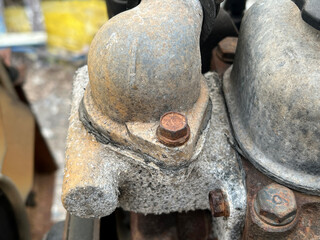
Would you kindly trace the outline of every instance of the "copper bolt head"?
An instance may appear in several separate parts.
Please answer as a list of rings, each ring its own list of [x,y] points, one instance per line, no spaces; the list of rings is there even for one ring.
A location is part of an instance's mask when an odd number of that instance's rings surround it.
[[[157,136],[159,141],[165,145],[173,147],[182,145],[186,142],[187,142],[190,136],[190,129],[188,125],[186,116],[180,113],[176,112],[168,112],[161,116],[160,120],[160,124],[158,128],[157,129]]]

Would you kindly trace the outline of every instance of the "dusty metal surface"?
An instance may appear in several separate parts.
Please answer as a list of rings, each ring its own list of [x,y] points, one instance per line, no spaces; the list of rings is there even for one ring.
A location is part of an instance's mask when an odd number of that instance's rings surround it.
[[[136,7],[117,15],[104,24],[95,37],[91,44],[88,57],[88,68],[93,101],[102,114],[108,116],[116,122],[142,122],[157,121],[163,113],[170,111],[184,112],[190,109],[198,99],[200,92],[201,65],[199,40],[203,16],[201,5],[198,0],[158,0],[150,1],[144,0]]]
[[[301,16],[304,21],[316,29],[320,30],[320,2],[317,0],[293,0],[301,10]]]
[[[199,0],[177,1],[173,0],[163,1],[143,1],[135,8],[117,15],[105,24],[97,34],[91,45],[88,58],[89,83],[79,110],[81,120],[88,130],[94,134],[100,142],[107,144],[111,142],[148,156],[150,161],[157,165],[165,164],[177,168],[190,164],[193,160],[196,147],[199,137],[207,125],[210,114],[210,106],[208,89],[201,73],[201,65],[199,39],[202,20],[202,9]],[[187,117],[190,129],[189,137],[171,145],[183,145],[178,148],[167,147],[158,138],[156,134],[160,117],[168,111],[180,112]]]
[[[239,145],[246,157],[260,170],[280,183],[310,194],[320,195],[320,110],[320,86],[319,82],[320,76],[319,66],[320,58],[320,36],[319,31],[305,23],[301,18],[299,8],[291,0],[261,0],[254,4],[246,13],[241,26],[237,50],[233,68],[227,71],[224,76],[224,91],[232,125]]]
[[[223,190],[229,203],[230,217],[217,218],[213,219],[213,226],[216,236],[222,239],[238,239],[243,225],[246,202],[246,197],[241,168],[237,160],[236,155],[228,141],[231,136],[219,79],[217,75],[212,73],[205,76],[210,91],[210,98],[212,102],[212,109],[209,123],[201,136],[196,148],[197,156],[191,164],[179,169],[173,169],[164,165],[157,166],[142,155],[131,150],[111,144],[103,144],[97,141],[85,128],[79,119],[78,108],[84,93],[84,89],[88,82],[87,67],[82,67],[77,73],[74,84],[72,108],[67,142],[66,161],[62,199],[64,206],[70,213],[82,217],[98,217],[109,215],[117,206],[129,211],[139,212],[145,214],[160,214],[164,213],[188,211],[200,209],[209,209],[208,195],[210,191],[219,188]]]
[[[179,146],[184,144],[189,139],[190,135],[190,128],[188,124],[187,119],[184,115],[176,112],[169,112],[160,117],[160,122],[159,126],[157,129],[157,136],[159,141],[164,144],[168,146]]]
[[[246,221],[242,239],[245,240],[270,240],[277,239],[281,240],[320,239],[320,228],[319,224],[320,220],[320,197],[313,196],[301,193],[302,192],[293,191],[296,203],[297,213],[293,220],[281,226],[274,226],[274,223],[269,223],[265,221],[256,212],[254,205],[257,194],[266,187],[270,189],[270,184],[280,186],[260,172],[246,159],[242,158],[243,165],[246,172],[246,183],[248,192],[247,199],[248,206],[247,208]],[[283,209],[290,206],[285,204],[281,206]],[[277,211],[276,207],[272,207],[271,211]],[[292,201],[291,192],[289,198],[288,200]],[[275,203],[268,202],[273,205]],[[286,188],[282,186],[279,188]]]
[[[211,103],[209,100],[209,91],[207,85],[202,76],[200,76],[198,80],[200,83],[201,88],[200,94],[198,99],[191,109],[186,112],[182,112],[187,118],[191,133],[187,143],[177,148],[168,147],[159,142],[156,135],[160,117],[157,121],[147,122],[131,122],[121,123],[114,121],[109,117],[101,113],[94,102],[91,96],[90,86],[87,87],[82,101],[79,107],[79,111],[80,119],[86,128],[101,142],[106,144],[111,143],[122,146],[143,154],[148,157],[150,161],[157,165],[165,164],[174,168],[179,168],[189,164],[195,159],[195,150],[199,142],[203,141],[203,139],[199,138],[207,126],[211,110]]]

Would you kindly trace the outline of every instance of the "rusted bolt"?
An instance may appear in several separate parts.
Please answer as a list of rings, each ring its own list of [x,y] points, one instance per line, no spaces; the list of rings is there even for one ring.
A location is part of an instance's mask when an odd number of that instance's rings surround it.
[[[161,116],[160,120],[160,124],[157,130],[157,136],[159,141],[164,144],[168,146],[178,146],[182,145],[189,139],[190,135],[190,129],[188,125],[186,116],[180,113],[174,112],[168,112]]]
[[[288,224],[293,221],[296,215],[297,211],[297,207],[294,193],[289,189],[285,187],[278,184],[270,184],[262,189],[258,192],[254,203],[254,208],[257,214],[262,220],[271,225],[276,226],[280,226]]]
[[[233,62],[236,50],[238,38],[234,37],[226,37],[218,43],[217,50],[217,56],[223,61],[228,63],[232,63]]]
[[[223,190],[217,189],[209,192],[209,201],[211,212],[214,218],[215,217],[220,217],[224,216],[225,217],[229,217],[230,213],[229,209],[229,205],[222,191]]]

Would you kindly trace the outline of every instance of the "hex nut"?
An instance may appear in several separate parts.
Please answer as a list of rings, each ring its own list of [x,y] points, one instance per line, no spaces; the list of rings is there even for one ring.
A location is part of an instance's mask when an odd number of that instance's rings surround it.
[[[237,45],[238,39],[237,37],[226,37],[218,43],[217,50],[217,56],[223,61],[228,63],[232,63],[234,59]]]
[[[294,193],[290,189],[285,187],[278,184],[270,184],[259,191],[256,196],[254,203],[254,207],[255,211],[260,218],[260,219],[269,224],[275,226],[281,226],[286,225],[293,221],[296,215],[297,211],[297,206]]]
[[[186,116],[180,113],[176,112],[168,112],[161,116],[160,121],[159,127],[157,129],[157,136],[159,141],[165,145],[170,146],[179,146],[184,144],[189,139],[190,135],[190,130],[189,125],[188,125]]]

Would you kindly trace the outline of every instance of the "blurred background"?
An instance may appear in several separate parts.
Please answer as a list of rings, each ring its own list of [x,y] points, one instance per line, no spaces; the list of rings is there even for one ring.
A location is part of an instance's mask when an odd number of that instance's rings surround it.
[[[73,76],[78,67],[86,64],[86,59],[90,43],[98,29],[108,20],[108,11],[111,18],[117,10],[107,10],[106,1],[94,0],[71,1],[63,0],[0,0],[0,58],[5,70],[5,74],[0,70],[2,84],[15,100],[21,102],[29,108],[31,116],[19,115],[13,115],[7,120],[3,114],[3,129],[0,122],[0,144],[2,135],[6,135],[6,128],[18,118],[24,122],[31,117],[35,127],[24,135],[17,130],[17,138],[21,139],[25,137],[25,146],[32,141],[31,148],[33,148],[35,170],[26,167],[20,162],[16,162],[14,166],[21,165],[22,173],[30,172],[28,182],[21,174],[16,179],[28,186],[16,185],[20,192],[26,192],[23,199],[26,203],[28,216],[31,227],[32,239],[42,239],[43,236],[55,222],[65,219],[66,213],[61,203],[61,189],[63,176],[64,154],[70,108]],[[12,154],[19,151],[14,149],[8,149],[3,161],[10,157],[10,150]],[[246,8],[250,7],[255,0],[247,0]],[[3,111],[5,101],[1,100],[0,105]],[[7,147],[10,148],[10,140],[7,136]],[[235,25],[240,25],[235,17]],[[5,82],[6,75],[11,79]],[[26,155],[26,149],[21,153]]]
[[[65,219],[66,214],[60,199],[63,174],[65,142],[67,134],[68,122],[70,107],[73,75],[76,69],[86,63],[86,57],[90,43],[97,31],[108,18],[105,1],[94,0],[82,1],[51,1],[29,0],[0,0],[0,56],[7,70],[13,86],[17,92],[22,92],[25,101],[32,111],[34,120],[39,127],[41,137],[40,145],[36,138],[34,155],[43,161],[35,167],[33,181],[29,184],[30,192],[25,200],[29,202],[27,209],[31,230],[31,239],[41,239],[53,223]],[[0,128],[0,132],[5,133],[7,127],[4,122],[4,129]],[[8,148],[10,139],[6,139]],[[6,112],[1,115],[10,116]],[[1,106],[4,112],[6,107]]]

